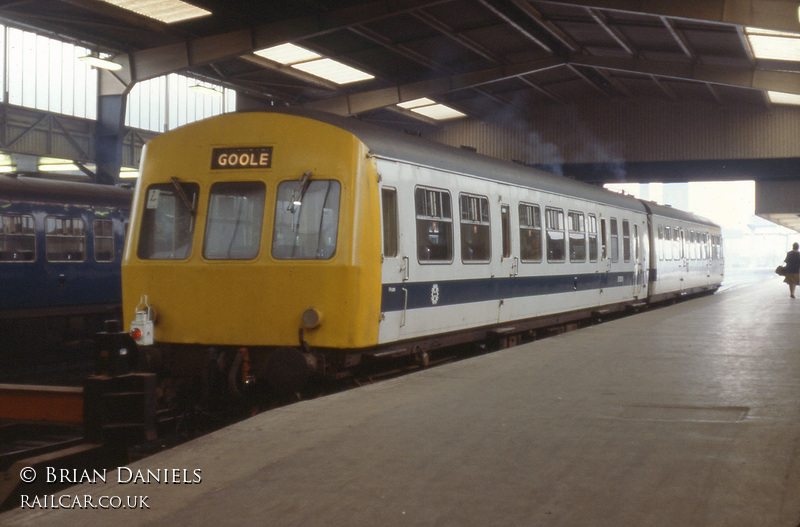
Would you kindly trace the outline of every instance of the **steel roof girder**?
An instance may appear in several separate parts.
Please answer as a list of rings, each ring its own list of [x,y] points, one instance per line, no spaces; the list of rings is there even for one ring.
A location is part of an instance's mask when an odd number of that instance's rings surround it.
[[[564,57],[549,57],[542,59],[517,64],[415,82],[393,87],[352,94],[306,103],[304,107],[343,115],[347,115],[380,108],[424,97],[432,97],[437,95],[475,87],[564,65],[566,63]]]
[[[726,66],[706,65],[694,63],[686,63],[655,61],[633,58],[629,59],[608,57],[599,57],[584,55],[570,55],[569,63],[599,68],[688,80],[740,87],[767,90],[782,91],[787,93],[800,94],[800,73],[787,71],[772,71]]]
[[[562,4],[583,7],[678,18],[699,21],[714,22],[782,31],[800,32],[797,3],[783,0],[706,0],[693,2],[677,0],[542,0],[547,3]]]
[[[308,38],[409,11],[453,1],[449,0],[380,0],[369,3],[325,12],[318,15],[268,24],[252,29],[232,31],[210,36],[197,38],[159,47],[136,51],[130,54],[130,83],[141,81],[215,61],[235,57],[275,45]]]

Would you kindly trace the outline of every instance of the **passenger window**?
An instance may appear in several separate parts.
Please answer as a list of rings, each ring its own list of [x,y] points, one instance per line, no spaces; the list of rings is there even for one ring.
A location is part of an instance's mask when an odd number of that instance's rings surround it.
[[[210,192],[203,251],[203,256],[208,259],[246,260],[253,259],[258,255],[260,249],[266,189],[263,182],[223,182],[213,184]]]
[[[85,258],[85,245],[86,241],[85,230],[85,221],[81,218],[65,218],[48,216],[45,221],[46,247],[46,255],[47,261],[56,262],[82,262]]]
[[[638,261],[640,257],[640,241],[638,225],[634,223],[634,236],[633,240],[634,248],[634,258]]]
[[[659,260],[664,260],[663,244],[664,245],[663,239],[664,237],[663,226],[659,225],[657,229],[657,251]]]
[[[631,258],[631,247],[630,226],[628,220],[622,220],[623,246],[623,258],[625,262],[630,262]]]
[[[501,205],[501,217],[502,239],[502,258],[509,258],[512,252],[511,245],[511,225],[510,210],[509,206],[504,204],[505,205]]]
[[[597,217],[593,214],[588,214],[588,228],[589,250],[589,257],[591,262],[596,262],[598,258],[598,246],[597,223]]]
[[[520,245],[520,256],[523,261],[532,262],[541,262],[542,258],[542,236],[540,207],[537,205],[531,205],[522,203],[519,205]]]
[[[285,181],[278,184],[272,247],[272,256],[277,259],[292,260],[324,260],[332,258],[336,250],[337,244],[339,211],[341,186],[339,182],[334,180],[311,180],[304,183],[300,181]]]
[[[386,257],[396,257],[398,253],[398,213],[397,190],[389,188],[383,188],[381,193],[382,199],[382,220],[383,242],[383,255]]]
[[[94,242],[94,249],[95,261],[100,262],[110,262],[114,260],[114,249],[113,224],[111,220],[94,220],[93,224]]]
[[[149,186],[147,192],[140,230],[137,254],[140,259],[177,260],[188,258],[191,252],[195,219],[194,211],[196,207],[199,190],[199,186],[194,183],[166,183]]]
[[[566,252],[564,228],[564,213],[561,209],[546,208],[546,219],[548,262],[561,262],[565,261]]]
[[[602,253],[601,259],[604,260],[608,258],[608,244],[607,237],[606,220],[601,218],[601,255]]]
[[[569,241],[570,261],[575,262],[582,262],[586,260],[586,248],[585,219],[584,214],[580,212],[568,212],[568,219]]]
[[[415,202],[418,258],[421,263],[446,262],[452,261],[453,249],[452,216],[450,194],[446,191],[419,187],[415,191]]]
[[[17,262],[31,262],[36,260],[35,227],[34,217],[27,215],[0,215],[0,261],[8,262],[12,261]]]
[[[619,242],[618,227],[618,223],[616,218],[610,218],[610,239],[611,261],[614,262],[619,262]]]
[[[664,252],[664,259],[668,261],[672,260],[672,248],[671,227],[664,227],[664,242],[663,246]]]
[[[489,262],[491,255],[491,232],[489,218],[489,205],[487,197],[460,194],[460,206],[461,218],[460,223],[461,245],[461,256],[463,262]]]

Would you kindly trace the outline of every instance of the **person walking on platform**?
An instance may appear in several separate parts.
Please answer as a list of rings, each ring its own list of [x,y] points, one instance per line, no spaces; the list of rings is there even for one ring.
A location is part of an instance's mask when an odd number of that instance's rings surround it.
[[[786,267],[786,272],[784,282],[789,284],[791,298],[795,298],[795,289],[798,284],[800,284],[800,250],[799,252],[800,246],[796,241],[792,246],[792,250],[788,252],[785,259]]]

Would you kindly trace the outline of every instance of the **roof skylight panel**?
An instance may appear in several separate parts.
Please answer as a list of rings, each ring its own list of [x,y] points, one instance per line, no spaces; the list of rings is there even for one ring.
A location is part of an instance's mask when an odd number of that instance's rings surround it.
[[[370,74],[329,58],[324,57],[314,52],[290,43],[254,51],[255,54],[273,61],[339,84],[345,84],[375,78]]]
[[[756,59],[784,60],[785,61],[800,61],[800,33],[794,33],[775,31],[753,28],[746,28],[745,31],[747,38]]]
[[[783,92],[769,91],[767,93],[770,101],[774,104],[800,105],[800,95],[787,93]]]
[[[174,23],[194,18],[210,15],[211,12],[195,6],[181,0],[102,0],[102,1],[147,17],[155,19],[168,24]]]
[[[396,104],[398,106],[436,120],[444,120],[465,117],[466,114],[445,105],[436,102],[428,98],[425,97]]]
[[[319,54],[296,45],[287,43],[253,52],[255,54],[284,65],[289,65],[305,61],[321,58]]]
[[[345,84],[375,78],[372,75],[329,58],[321,58],[321,59],[293,64],[292,67],[297,69],[317,76],[329,80],[338,84]]]
[[[398,103],[397,106],[406,109],[411,109],[423,106],[431,105],[436,103],[432,100],[426,97],[423,97],[409,101]]]
[[[443,104],[435,104],[433,105],[423,106],[411,109],[412,111],[437,120],[443,120],[464,117],[467,115]]]

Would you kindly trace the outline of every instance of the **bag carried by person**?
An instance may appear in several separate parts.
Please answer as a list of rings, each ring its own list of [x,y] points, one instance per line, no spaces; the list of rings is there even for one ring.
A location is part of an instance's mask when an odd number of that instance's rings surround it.
[[[777,274],[781,276],[786,276],[786,267],[784,266],[778,266],[775,271],[776,273]]]

